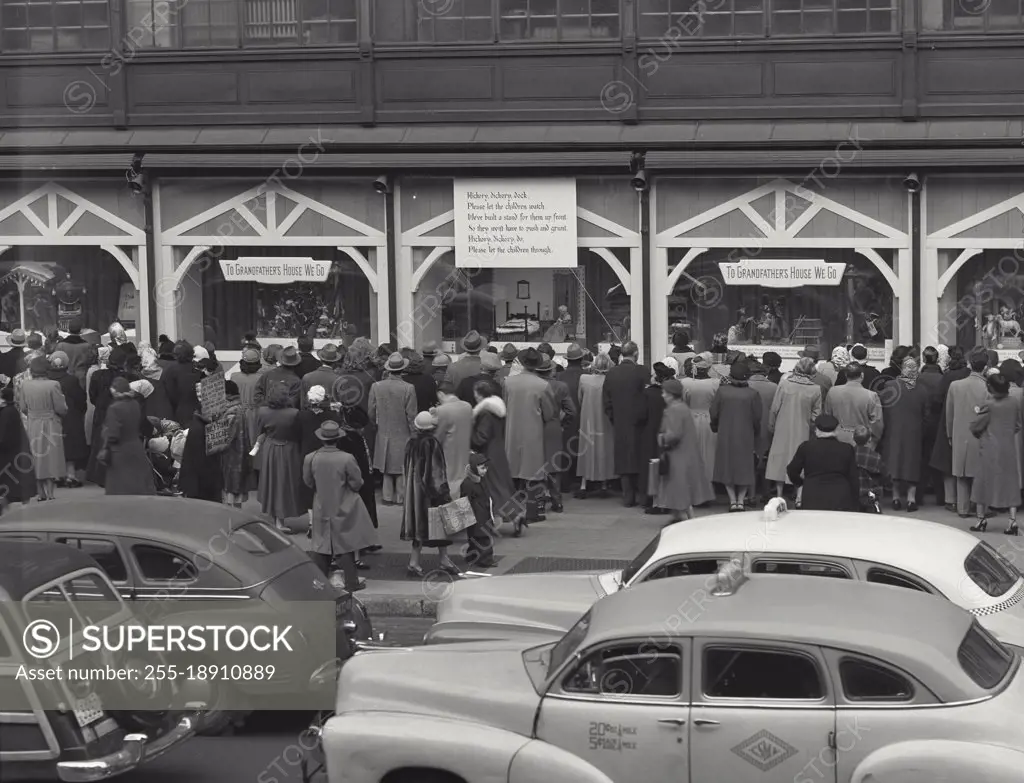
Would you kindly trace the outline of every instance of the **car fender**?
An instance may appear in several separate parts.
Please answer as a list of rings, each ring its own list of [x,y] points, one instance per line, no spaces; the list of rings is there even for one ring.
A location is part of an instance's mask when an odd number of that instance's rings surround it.
[[[507,783],[510,765],[517,752],[531,740],[527,737],[494,727],[449,719],[433,715],[418,715],[394,712],[354,712],[333,716],[323,727],[322,742],[330,783],[377,783],[393,770],[404,768],[434,768],[454,774],[473,783]]]
[[[560,783],[613,783],[606,775],[579,757],[555,746],[539,740],[532,740],[519,751],[513,760],[509,773],[508,783],[535,783],[542,780],[556,780]]]
[[[922,740],[904,742],[886,746],[865,758],[855,771],[849,783],[974,783],[979,780],[988,783],[1019,783],[1024,769],[1024,753],[1007,747],[980,743],[944,740]]]

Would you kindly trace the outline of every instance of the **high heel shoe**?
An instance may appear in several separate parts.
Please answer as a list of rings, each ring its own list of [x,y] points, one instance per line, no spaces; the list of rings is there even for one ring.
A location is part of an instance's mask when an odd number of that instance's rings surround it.
[[[1014,536],[1018,536],[1020,535],[1018,526],[1015,519],[1011,519],[1007,527],[1004,532],[1005,535]]]
[[[916,512],[918,509],[918,504],[914,501],[908,501],[907,506],[907,512]]]
[[[986,532],[988,522],[987,519],[979,519],[976,525],[972,525],[969,529],[973,532]]]
[[[893,498],[892,502],[892,506],[893,510],[901,510],[902,504],[899,498]]]

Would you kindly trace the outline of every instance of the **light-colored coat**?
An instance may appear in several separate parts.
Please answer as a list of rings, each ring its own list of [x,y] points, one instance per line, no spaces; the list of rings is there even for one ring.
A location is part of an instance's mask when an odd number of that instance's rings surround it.
[[[580,421],[578,446],[577,475],[587,481],[606,481],[615,478],[615,432],[606,414],[603,402],[603,388],[606,376],[599,374],[582,375],[579,383]]]
[[[668,454],[669,474],[660,476],[660,485],[655,502],[657,506],[676,511],[686,511],[691,507],[714,499],[714,491],[708,476],[708,468],[703,464],[699,449],[695,448],[697,435],[694,419],[687,405],[681,400],[675,400],[667,405],[662,417],[662,422],[659,434],[659,444]]]
[[[683,388],[683,400],[689,408],[694,419],[697,435],[697,446],[701,453],[701,460],[708,472],[707,477],[709,481],[713,481],[713,472],[716,459],[717,435],[711,428],[711,407],[721,385],[722,377],[728,377],[728,367],[724,376],[712,375],[705,379],[689,378],[680,381]]]
[[[65,461],[61,418],[68,410],[65,397],[58,382],[47,378],[37,378],[27,377],[19,389],[20,407],[26,418],[26,429],[35,465],[36,479],[63,478],[67,472]]]
[[[976,417],[975,408],[983,405],[988,397],[988,390],[986,382],[980,374],[972,372],[968,377],[950,384],[945,411],[947,432],[952,448],[952,476],[964,478],[977,476],[980,468],[980,441],[971,434],[970,426]]]
[[[541,479],[545,474],[544,432],[546,423],[558,418],[554,397],[548,382],[530,371],[506,378],[504,389],[504,399],[507,411],[506,428],[506,451],[512,478],[522,480]]]
[[[778,386],[761,374],[751,375],[748,384],[757,391],[760,397],[762,405],[762,412],[759,433],[757,441],[757,454],[761,457],[766,456],[771,446],[772,438],[768,425],[771,409]]]
[[[846,384],[833,387],[828,394],[824,404],[824,413],[834,416],[840,423],[836,433],[836,439],[854,446],[854,430],[859,426],[865,426],[871,434],[870,446],[875,447],[881,440],[884,429],[883,412],[878,394],[865,388],[859,380],[849,380]]]
[[[370,516],[359,493],[363,483],[363,478],[355,456],[334,447],[322,448],[307,455],[304,460],[302,472],[304,483],[315,490],[312,512],[311,551],[328,555],[347,554],[378,545],[379,541]]]
[[[373,457],[373,468],[387,475],[402,475],[406,446],[413,431],[413,424],[417,411],[415,391],[412,385],[398,377],[387,377],[383,380],[375,382],[370,386],[368,401],[368,413],[370,421],[377,427]]]
[[[442,446],[445,460],[448,484],[452,496],[457,497],[468,466],[471,447],[471,437],[473,425],[473,407],[459,398],[436,406],[433,411],[437,419],[437,425],[433,436]]]
[[[774,434],[766,468],[766,479],[776,482],[789,482],[787,468],[801,443],[809,440],[812,423],[821,413],[823,405],[821,387],[811,379],[797,374],[791,374],[780,382],[769,416],[769,429]]]
[[[977,438],[980,446],[979,458],[981,466],[972,488],[972,501],[988,507],[1006,508],[1020,506],[1021,494],[1021,481],[1019,468],[1014,459],[1016,455],[1016,436],[1020,429],[1020,406],[1014,398],[1007,396],[1000,398],[989,397],[980,407],[980,413],[976,414],[971,424],[971,430]]]
[[[473,354],[466,354],[456,361],[449,365],[445,373],[445,380],[451,383],[457,389],[460,383],[467,378],[481,374],[482,362],[479,353]]]

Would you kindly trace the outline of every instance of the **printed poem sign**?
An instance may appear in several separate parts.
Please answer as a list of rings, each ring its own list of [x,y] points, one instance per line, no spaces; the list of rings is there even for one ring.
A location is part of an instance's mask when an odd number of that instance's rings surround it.
[[[720,263],[723,280],[726,285],[756,285],[775,288],[792,288],[806,285],[829,286],[837,286],[841,282],[846,265],[842,263],[832,263],[821,260],[778,260],[772,259],[758,260],[744,259],[733,263],[724,262]]]
[[[565,268],[577,266],[577,205],[575,180],[568,178],[557,179],[475,180],[454,180],[455,242],[456,266],[462,268],[491,267],[518,268]]]
[[[228,441],[229,431],[229,425],[223,415],[228,406],[225,388],[225,375],[221,373],[216,373],[201,380],[199,384],[199,400],[202,415],[211,422],[206,425],[205,435],[206,439],[206,454],[210,454],[226,445]]]

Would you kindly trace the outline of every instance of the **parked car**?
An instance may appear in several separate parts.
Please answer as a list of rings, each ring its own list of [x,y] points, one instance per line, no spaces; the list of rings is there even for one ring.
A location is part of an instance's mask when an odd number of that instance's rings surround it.
[[[901,517],[814,511],[788,511],[775,515],[766,511],[708,516],[667,526],[653,538],[624,570],[597,574],[563,573],[524,576],[510,575],[455,582],[437,607],[437,621],[425,637],[428,643],[499,639],[532,634],[540,641],[568,630],[594,602],[607,595],[651,581],[690,575],[714,575],[722,564],[737,556],[753,574],[797,575],[858,580],[901,587],[940,596],[977,615],[984,626],[1008,643],[1024,647],[1024,578],[1015,566],[987,543],[966,532],[940,524]]]
[[[926,593],[846,580],[821,580],[809,591],[806,577],[743,575],[738,562],[711,582],[703,576],[653,582],[603,598],[560,639],[539,645],[531,641],[480,642],[356,654],[341,670],[335,715],[327,721],[311,754],[324,758],[329,783],[455,783],[569,781],[576,783],[787,783],[825,779],[839,783],[976,783],[1019,783],[1024,765],[1024,742],[1017,719],[1024,704],[1020,657],[996,640],[970,613]],[[680,596],[699,598],[701,610],[683,619]]]
[[[152,710],[141,712],[112,712],[103,702],[104,689],[120,685],[83,679],[36,679],[18,675],[23,665],[39,663],[26,656],[23,645],[26,632],[42,605],[51,610],[57,602],[70,604],[89,617],[91,624],[113,627],[134,621],[130,605],[120,599],[117,591],[91,556],[75,548],[47,543],[7,544],[0,548],[0,685],[5,696],[0,713],[0,779],[58,779],[69,782],[102,780],[131,770],[178,746],[192,736],[199,715]],[[68,672],[70,648],[65,638],[47,662]],[[79,652],[74,661],[75,671],[87,671],[94,662]],[[95,616],[96,599],[104,601],[104,617]],[[149,701],[142,693],[133,691],[141,703]],[[174,684],[163,682],[160,689],[174,689]],[[122,610],[111,609],[120,603]]]
[[[170,497],[116,496],[33,504],[0,517],[0,546],[7,541],[47,541],[77,547],[97,561],[126,602],[201,599],[205,601],[261,600],[285,614],[293,601],[336,601],[338,657],[345,658],[352,653],[353,643],[372,640],[372,624],[364,606],[354,596],[333,586],[303,549],[252,513],[209,502]],[[199,725],[199,734],[221,734],[243,723],[247,713],[221,708],[231,697],[227,689],[233,686],[254,697],[272,696],[282,688],[306,687],[307,683],[289,685],[278,676],[272,680],[207,680],[209,692],[196,697],[210,706]]]

